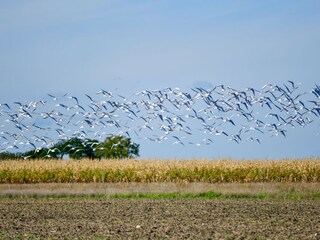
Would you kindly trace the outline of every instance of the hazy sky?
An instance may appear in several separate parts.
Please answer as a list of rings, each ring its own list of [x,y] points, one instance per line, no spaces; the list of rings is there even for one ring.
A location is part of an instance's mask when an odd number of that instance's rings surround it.
[[[57,94],[68,93],[78,96],[93,94],[101,89],[105,89],[127,95],[146,89],[158,89],[170,86],[188,90],[196,85],[208,88],[221,83],[240,89],[248,86],[260,88],[267,83],[281,84],[289,80],[302,83],[301,88],[306,91],[319,84],[320,68],[320,1],[314,0],[296,1],[292,0],[242,1],[187,1],[160,0],[156,1],[101,1],[97,0],[87,1],[33,0],[29,1],[0,1],[0,103],[46,98],[47,93]],[[264,137],[262,145],[247,141],[239,144],[223,139],[218,138],[216,143],[209,146],[180,146],[169,143],[159,144],[141,140],[137,141],[141,146],[141,157],[152,157],[165,158],[169,157],[186,158],[200,157],[207,158],[222,157],[251,158],[320,156],[320,125],[319,120],[304,128],[291,129],[287,137]]]

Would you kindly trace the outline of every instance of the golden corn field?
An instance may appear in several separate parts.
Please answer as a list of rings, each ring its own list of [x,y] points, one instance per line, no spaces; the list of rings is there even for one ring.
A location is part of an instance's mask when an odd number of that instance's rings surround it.
[[[203,182],[216,183],[239,182],[243,183],[254,182],[320,182],[320,158],[312,158],[310,159],[259,160],[233,160],[229,159],[209,160],[159,160],[155,159],[141,160],[128,159],[124,160],[105,160],[101,161],[88,159],[82,160],[20,160],[0,161],[0,183],[48,183],[55,182],[59,183],[96,182]]]

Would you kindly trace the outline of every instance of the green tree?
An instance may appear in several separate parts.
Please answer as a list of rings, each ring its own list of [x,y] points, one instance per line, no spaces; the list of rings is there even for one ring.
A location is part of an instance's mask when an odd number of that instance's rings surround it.
[[[98,140],[88,139],[73,138],[59,141],[50,148],[40,148],[21,153],[0,152],[0,160],[9,159],[16,159],[20,158],[31,159],[37,159],[58,158],[62,159],[66,155],[73,159],[89,158],[91,159],[100,158],[98,159],[104,158],[108,159],[113,158],[130,158],[134,157],[139,156],[139,145],[131,142],[131,139],[123,136],[112,136],[106,138],[105,141],[100,143]]]
[[[59,142],[55,144],[48,150],[48,154],[52,156],[54,158],[58,158],[63,159],[64,155],[68,154],[67,153],[66,151],[66,147],[67,145],[66,140],[60,140]]]
[[[96,158],[95,150],[94,152],[95,147],[99,145],[99,140],[87,139],[81,140],[83,139],[74,138],[76,139],[71,139],[68,146],[72,146],[71,150],[69,152],[69,157],[74,159],[87,158],[93,159]]]
[[[25,152],[22,154],[22,158],[29,159],[40,159],[51,158],[50,154],[49,156],[48,154],[48,150],[50,149],[44,148],[40,148],[38,149],[32,150]]]
[[[9,152],[5,151],[7,152],[0,152],[0,160],[11,160],[19,158],[21,158],[21,155],[23,154],[19,153],[13,153]]]
[[[75,159],[88,158],[92,159],[96,158],[94,148],[99,144],[98,140],[86,139],[74,138],[72,138],[67,140],[63,140],[54,145],[49,151],[54,155],[62,159],[64,155],[68,155],[70,158]]]
[[[106,138],[105,141],[96,146],[95,151],[96,156],[99,158],[105,158],[109,159],[116,158],[130,158],[139,156],[139,145],[135,143],[132,143],[130,138],[127,138],[123,136],[112,136]]]

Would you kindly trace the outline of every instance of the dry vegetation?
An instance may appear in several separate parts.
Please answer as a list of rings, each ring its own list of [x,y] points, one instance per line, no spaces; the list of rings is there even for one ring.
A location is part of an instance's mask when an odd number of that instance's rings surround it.
[[[0,184],[25,183],[70,183],[109,182],[194,182],[221,183],[228,183],[235,182],[242,183],[265,182],[320,182],[320,158],[311,158],[309,159],[258,160],[233,160],[229,159],[211,160],[159,160],[155,159],[141,160],[128,159],[124,160],[69,160],[65,161],[59,160],[20,160],[0,161]]]

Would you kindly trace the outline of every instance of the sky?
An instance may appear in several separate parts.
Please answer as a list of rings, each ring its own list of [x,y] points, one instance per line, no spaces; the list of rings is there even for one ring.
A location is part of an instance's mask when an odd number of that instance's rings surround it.
[[[30,1],[0,1],[0,103],[46,99],[48,93],[57,95],[65,93],[80,97],[104,89],[128,96],[140,91],[176,87],[187,90],[196,87],[210,88],[219,84],[223,84],[238,89],[249,87],[260,88],[267,83],[282,84],[290,80],[301,84],[301,90],[310,91],[319,82],[320,70],[320,2],[316,0],[297,1],[293,0],[283,0],[255,1],[251,0],[219,1],[164,0],[154,1],[131,0],[125,1],[93,1],[32,0]],[[286,138],[265,136],[261,144],[249,141],[238,143],[220,138],[208,146],[178,145],[171,142],[157,143],[141,139],[132,139],[140,145],[140,158],[209,158],[230,157],[239,159],[252,158],[320,157],[320,125],[319,118],[305,128],[294,128],[289,131]]]

